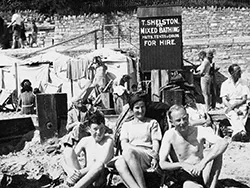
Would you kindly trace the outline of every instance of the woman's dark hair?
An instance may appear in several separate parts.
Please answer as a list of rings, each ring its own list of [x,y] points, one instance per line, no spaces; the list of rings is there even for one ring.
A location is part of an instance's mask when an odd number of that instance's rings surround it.
[[[93,124],[97,124],[99,125],[103,123],[104,125],[105,123],[105,119],[103,114],[98,110],[94,111],[96,112],[91,113],[88,119],[89,119],[88,121],[89,125]]]
[[[32,91],[31,83],[28,79],[24,79],[21,83],[22,84],[20,84],[22,88],[21,89],[21,93],[26,92],[24,91],[30,92],[28,91]]]
[[[31,86],[31,84],[30,80],[26,79],[25,79],[21,82],[20,86],[21,84],[21,87],[25,87],[23,86],[27,85]]]
[[[134,94],[136,95],[132,95],[129,100],[129,106],[131,110],[132,110],[136,102],[141,101],[142,101],[146,104],[145,98],[142,96],[138,94]]]

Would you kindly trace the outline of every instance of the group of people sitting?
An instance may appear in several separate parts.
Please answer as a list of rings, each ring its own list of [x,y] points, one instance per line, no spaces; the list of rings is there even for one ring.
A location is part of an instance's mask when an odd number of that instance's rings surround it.
[[[103,114],[91,105],[91,101],[76,103],[69,114],[67,128],[68,132],[63,141],[64,148],[62,165],[68,177],[66,181],[68,186],[79,187],[103,187],[106,183],[107,169],[112,168],[116,169],[126,187],[139,188],[147,188],[144,172],[156,172],[162,174],[174,174],[175,178],[179,185],[185,188],[195,188],[206,187],[215,188],[218,181],[219,174],[222,167],[222,156],[229,143],[228,139],[220,137],[213,126],[212,120],[205,106],[197,104],[192,94],[187,94],[185,105],[164,106],[166,121],[159,123],[159,118],[152,118],[152,109],[146,98],[136,92],[130,97],[129,102],[124,110],[128,111],[127,115],[122,112],[119,116],[126,117],[121,121],[118,119],[122,124],[118,133],[119,145],[115,142],[111,131],[105,124],[105,119]],[[245,125],[248,114],[247,96],[249,95],[249,90],[246,84],[241,80],[241,70],[238,64],[232,64],[228,69],[230,76],[222,85],[220,94],[225,107],[225,114],[232,126],[233,133],[232,140],[238,135],[247,135]],[[114,156],[115,145],[117,150],[120,145],[122,151],[120,155]]]
[[[219,176],[222,165],[222,155],[228,145],[228,141],[215,134],[210,126],[211,119],[205,114],[201,114],[196,117],[188,113],[191,107],[194,111],[197,107],[192,106],[194,101],[190,101],[189,106],[175,105],[171,106],[165,113],[167,119],[166,123],[170,123],[169,128],[164,132],[157,120],[150,118],[146,115],[148,104],[144,97],[138,94],[133,94],[129,101],[129,110],[132,115],[121,126],[119,139],[121,146],[122,154],[118,156],[114,156],[115,144],[112,134],[105,125],[105,119],[103,114],[98,110],[93,108],[85,109],[84,120],[77,121],[73,127],[68,124],[67,128],[69,132],[65,137],[63,141],[64,148],[62,165],[68,177],[66,181],[68,186],[76,187],[101,187],[106,184],[107,168],[115,168],[118,172],[126,187],[137,188],[147,188],[144,176],[144,172],[156,172],[161,174],[173,171],[176,175],[179,184],[186,188],[215,187]],[[78,137],[78,131],[82,132],[82,136]],[[78,118],[78,113],[74,115]]]

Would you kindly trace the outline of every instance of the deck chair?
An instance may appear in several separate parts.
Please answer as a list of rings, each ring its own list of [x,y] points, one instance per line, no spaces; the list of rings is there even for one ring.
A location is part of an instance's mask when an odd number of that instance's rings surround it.
[[[14,92],[14,90],[11,90],[1,89],[0,94],[0,111],[15,111],[16,109],[16,107],[14,103],[13,104],[12,96]],[[12,105],[12,109],[11,109],[5,106],[8,104],[11,104]]]
[[[168,128],[168,126],[166,126],[165,115],[170,106],[167,104],[159,102],[148,102],[150,103],[146,104],[147,108],[146,115],[144,116],[155,119],[159,122],[161,129],[162,133],[164,133]],[[119,116],[116,122],[115,133],[114,137],[115,143],[115,156],[117,156],[121,154],[122,153],[121,146],[119,138],[120,138],[120,131],[123,123],[132,119],[134,117],[133,116],[129,108],[128,104],[124,106],[124,110],[123,111]],[[163,176],[155,172],[145,172],[144,175],[146,181],[147,187],[152,188],[150,187],[155,188],[160,187],[163,181]],[[112,182],[113,175],[118,174],[118,172],[113,168],[108,168],[109,172],[110,172],[108,177],[107,186],[108,187],[110,187]]]

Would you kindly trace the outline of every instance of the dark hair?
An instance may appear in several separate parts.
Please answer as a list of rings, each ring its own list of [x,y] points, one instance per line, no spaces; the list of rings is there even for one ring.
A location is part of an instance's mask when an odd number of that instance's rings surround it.
[[[138,94],[134,94],[136,95],[132,95],[129,100],[129,106],[131,110],[132,110],[136,102],[140,101],[144,101],[142,102],[146,103],[145,98]]]
[[[38,88],[34,88],[33,92],[34,94],[38,94],[41,93],[40,89]]]
[[[238,67],[240,71],[240,66],[237,64],[233,64],[229,66],[228,71],[231,75],[235,73],[236,71],[236,69],[234,68]]]
[[[25,92],[25,91],[29,92],[33,90],[31,86],[31,82],[27,79],[25,79],[20,83],[22,84],[20,84],[22,88],[21,89],[21,93]]]
[[[20,86],[21,84],[21,87],[28,86],[26,85],[31,86],[31,84],[30,80],[26,79],[25,79],[21,82]]]
[[[205,57],[207,55],[205,51],[200,51],[198,55],[200,58],[200,56]]]
[[[119,85],[120,85],[124,86],[127,81],[129,81],[130,78],[131,80],[131,76],[130,76],[126,74],[127,75],[123,75],[119,83]]]
[[[103,123],[104,125],[105,123],[105,119],[103,114],[98,110],[96,110],[96,111],[90,114],[88,118],[89,119],[88,121],[89,125],[93,124],[97,124],[99,125]]]
[[[132,88],[136,88],[136,90],[138,86],[136,85],[138,84],[134,84],[130,87]]]
[[[207,57],[209,58],[213,58],[214,56],[213,57],[214,51],[210,50],[209,52],[208,50]]]

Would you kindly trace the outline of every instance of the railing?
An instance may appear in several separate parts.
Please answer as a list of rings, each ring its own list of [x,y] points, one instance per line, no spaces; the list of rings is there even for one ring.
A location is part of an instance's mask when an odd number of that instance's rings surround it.
[[[70,45],[70,47],[63,50],[63,51],[67,51],[72,50],[80,46],[84,46],[85,44],[89,44],[93,43],[94,45],[94,49],[97,49],[99,44],[100,45],[104,48],[106,44],[114,43],[112,44],[117,43],[117,48],[121,49],[121,44],[129,44],[132,48],[139,49],[139,33],[133,30],[132,30],[131,26],[127,27],[119,23],[115,24],[103,25],[100,29],[96,29],[91,31],[63,41],[55,44],[54,43],[53,39],[52,41],[52,45],[43,48],[20,57],[20,58],[24,59],[36,54],[61,45],[64,45],[73,41],[78,40],[77,44],[73,45]]]
[[[101,37],[102,43],[102,47],[106,46],[105,45],[105,40],[117,40],[117,47],[120,48],[121,48],[121,45],[122,41],[126,43],[131,45],[133,47],[137,49],[139,49],[138,43],[139,41],[139,33],[131,29],[131,26],[127,27],[119,23],[117,24],[115,24],[103,25],[101,29],[102,36]],[[117,34],[115,35],[109,35],[106,33],[105,35],[105,31],[107,31],[111,30],[109,29],[105,29],[111,27],[116,28],[117,30]]]

